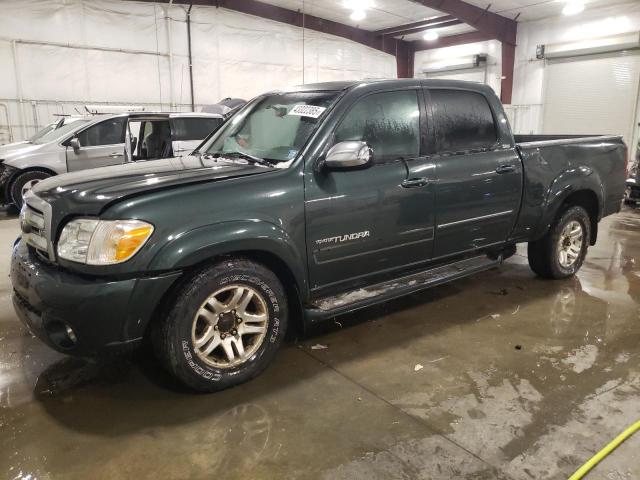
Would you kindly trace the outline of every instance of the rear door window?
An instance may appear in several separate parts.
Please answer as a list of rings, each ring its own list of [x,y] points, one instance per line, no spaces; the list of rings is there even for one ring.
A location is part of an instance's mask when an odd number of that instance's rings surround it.
[[[458,90],[435,89],[430,91],[430,101],[437,131],[437,150],[441,153],[453,153],[488,149],[493,147],[497,141],[497,131],[492,111],[486,98],[481,94],[475,92]]]
[[[120,144],[124,143],[125,133],[126,117],[117,117],[111,119],[105,120],[88,128],[77,134],[81,147],[85,147],[107,145]]]
[[[353,140],[364,141],[372,148],[375,162],[383,162],[403,158],[415,158],[419,156],[420,146],[420,112],[417,93],[416,89],[399,91],[378,93],[369,95],[357,101],[341,122],[335,132],[335,143]]]
[[[181,141],[202,140],[215,130],[222,124],[223,120],[219,118],[188,117],[190,118],[175,118],[171,119],[172,127],[172,136],[174,141]]]

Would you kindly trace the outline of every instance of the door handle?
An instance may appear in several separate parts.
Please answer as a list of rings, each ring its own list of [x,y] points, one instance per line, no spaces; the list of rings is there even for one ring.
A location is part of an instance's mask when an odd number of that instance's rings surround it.
[[[499,174],[510,173],[514,172],[516,170],[515,166],[506,164],[508,165],[502,165],[497,167],[495,171]]]
[[[114,152],[109,155],[109,157],[114,158],[120,157],[124,155],[123,153]]]
[[[406,179],[400,184],[404,188],[413,188],[422,187],[427,185],[431,182],[428,178],[424,177],[419,177],[421,178],[412,178]]]

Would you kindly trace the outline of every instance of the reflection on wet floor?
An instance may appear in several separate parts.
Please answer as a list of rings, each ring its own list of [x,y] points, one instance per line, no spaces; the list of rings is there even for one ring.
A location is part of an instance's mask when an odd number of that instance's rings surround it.
[[[575,469],[640,415],[640,213],[627,209],[602,223],[599,240],[577,278],[556,282],[537,279],[528,268],[523,250],[500,268],[338,319],[302,342],[290,342],[263,375],[248,384],[213,395],[193,395],[177,385],[160,370],[146,348],[129,358],[96,361],[68,358],[51,351],[25,332],[13,315],[6,276],[0,283],[0,475],[9,478],[258,478],[393,479],[397,478],[566,479]],[[593,471],[589,479],[640,479],[639,438],[632,438]],[[9,246],[17,232],[16,220],[0,220],[0,243]],[[0,261],[0,268],[8,272],[8,253]],[[326,345],[327,349],[311,350],[314,344]]]

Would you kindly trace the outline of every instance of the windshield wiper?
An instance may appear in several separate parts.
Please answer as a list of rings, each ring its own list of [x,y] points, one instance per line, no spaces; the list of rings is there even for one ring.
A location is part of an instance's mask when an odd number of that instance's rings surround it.
[[[226,158],[241,158],[250,162],[266,166],[273,167],[272,163],[266,159],[254,156],[247,153],[238,151],[232,152],[217,152],[211,155],[212,158]]]

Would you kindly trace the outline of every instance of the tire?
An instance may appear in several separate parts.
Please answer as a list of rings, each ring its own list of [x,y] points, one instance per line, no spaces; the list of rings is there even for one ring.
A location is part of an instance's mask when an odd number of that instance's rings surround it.
[[[156,355],[168,371],[188,387],[201,392],[217,391],[248,381],[262,372],[272,360],[285,335],[288,317],[288,306],[283,286],[274,273],[263,266],[250,260],[241,258],[230,258],[200,271],[181,284],[170,303],[168,313],[153,327],[152,340]],[[245,300],[249,302],[245,308],[241,303]],[[231,360],[235,355],[237,364]]]
[[[545,236],[538,240],[528,244],[528,259],[531,269],[540,277],[551,279],[561,279],[575,275],[582,265],[587,252],[591,236],[591,223],[589,215],[583,207],[573,206],[562,211]],[[564,244],[566,248],[572,249],[568,257],[563,258],[561,251],[560,242],[572,242],[564,235],[570,225],[580,225],[582,237],[578,250],[577,244],[570,245]],[[573,232],[577,231],[576,227]]]
[[[18,210],[21,209],[23,202],[23,194],[26,193],[26,188],[30,189],[34,185],[40,181],[50,177],[52,175],[44,171],[35,170],[29,171],[17,175],[12,182],[9,191],[11,200]]]

